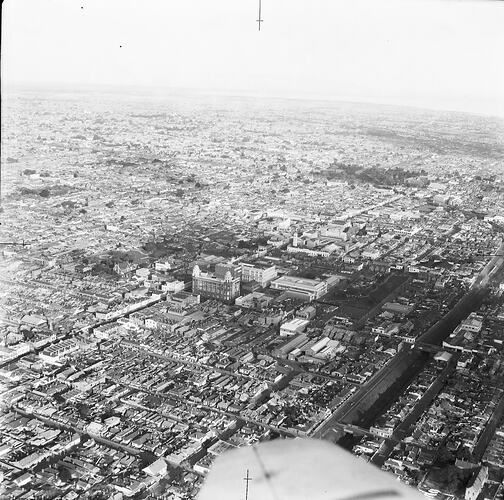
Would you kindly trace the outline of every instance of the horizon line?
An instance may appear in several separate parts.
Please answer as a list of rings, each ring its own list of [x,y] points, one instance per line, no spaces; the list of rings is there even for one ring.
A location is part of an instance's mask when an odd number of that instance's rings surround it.
[[[296,91],[283,91],[242,89],[223,89],[181,86],[139,84],[103,83],[84,82],[80,83],[70,82],[42,82],[8,81],[2,80],[1,85],[2,92],[16,90],[52,90],[56,92],[64,90],[85,91],[93,89],[114,90],[125,92],[134,90],[147,92],[160,91],[168,91],[186,93],[196,93],[209,96],[236,97],[244,97],[260,99],[274,99],[294,101],[315,101],[337,103],[345,103],[359,105],[372,105],[377,106],[407,108],[422,111],[429,111],[441,113],[457,113],[504,121],[504,107],[502,115],[495,112],[477,111],[432,105],[426,105],[391,99],[377,100],[373,98],[335,95],[324,92]]]

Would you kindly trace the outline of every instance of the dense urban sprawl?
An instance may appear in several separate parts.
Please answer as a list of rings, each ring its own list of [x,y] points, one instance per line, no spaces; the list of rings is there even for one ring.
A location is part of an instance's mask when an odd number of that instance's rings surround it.
[[[22,91],[5,97],[2,112],[2,204],[0,288],[0,469],[2,498],[194,498],[215,458],[227,450],[260,441],[293,437],[321,437],[337,443],[435,498],[504,499],[504,302],[503,295],[504,167],[503,124],[489,118],[394,107],[179,94],[168,98],[98,93],[72,94]]]

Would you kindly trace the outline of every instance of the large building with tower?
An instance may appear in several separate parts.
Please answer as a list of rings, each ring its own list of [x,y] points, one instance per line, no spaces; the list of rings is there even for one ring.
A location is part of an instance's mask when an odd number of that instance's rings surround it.
[[[203,272],[197,264],[193,267],[192,280],[192,289],[193,293],[199,295],[203,298],[216,299],[226,303],[233,303],[236,298],[240,295],[240,278],[239,274],[233,266],[217,265],[214,273],[207,272]]]

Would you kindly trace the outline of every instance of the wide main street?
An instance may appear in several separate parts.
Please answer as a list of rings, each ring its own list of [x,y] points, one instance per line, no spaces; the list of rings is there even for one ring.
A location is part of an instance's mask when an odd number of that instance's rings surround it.
[[[352,424],[365,427],[370,426],[374,420],[394,401],[399,398],[416,374],[420,373],[430,357],[427,353],[422,352],[413,346],[413,349],[400,350],[394,357],[365,384],[358,389],[343,405],[338,408],[318,426],[313,431],[312,437],[339,441],[342,437],[341,428],[343,424]],[[447,338],[461,321],[471,312],[477,310],[488,292],[488,286],[504,267],[504,242],[479,274],[474,284],[469,290],[444,317],[418,338],[419,343],[425,343],[441,346],[443,340]],[[399,388],[391,398],[390,387]]]

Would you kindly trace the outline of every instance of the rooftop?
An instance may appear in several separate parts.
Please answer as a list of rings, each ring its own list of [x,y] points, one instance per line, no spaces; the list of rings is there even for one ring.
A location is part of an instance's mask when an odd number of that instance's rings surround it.
[[[324,282],[323,281],[314,279],[303,278],[294,276],[283,276],[273,281],[273,283],[277,284],[292,285],[296,285],[312,287],[316,286]]]

